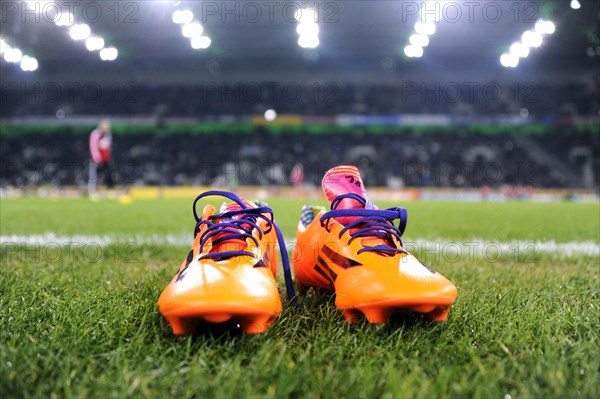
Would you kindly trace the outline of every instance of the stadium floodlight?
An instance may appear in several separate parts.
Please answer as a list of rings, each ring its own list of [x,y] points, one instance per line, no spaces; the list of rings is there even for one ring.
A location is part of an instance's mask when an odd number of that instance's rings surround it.
[[[538,20],[535,25],[535,29],[526,31],[521,35],[521,42],[515,42],[510,47],[510,51],[501,55],[500,62],[504,67],[516,67],[519,63],[520,58],[525,58],[529,56],[531,48],[536,48],[542,45],[545,35],[551,35],[555,32],[556,28],[555,24],[551,21],[543,20]]]
[[[277,113],[276,111],[272,109],[269,109],[265,111],[264,116],[265,120],[269,122],[270,122],[274,121],[277,117]]]
[[[176,24],[188,24],[192,22],[194,17],[194,15],[192,11],[188,10],[175,10],[173,13],[172,17],[172,21]]]
[[[299,36],[298,45],[303,48],[315,48],[319,46],[320,42],[318,35],[319,35],[319,27],[317,23],[317,11],[311,8],[304,9],[299,9],[296,11],[295,18],[298,22],[296,30]]]
[[[423,56],[424,51],[422,47],[420,46],[411,46],[414,48],[413,51],[413,55],[415,58],[419,58]]]
[[[58,26],[70,26],[73,24],[74,20],[73,14],[72,14],[68,12],[60,12],[54,20],[54,23]]]
[[[99,54],[102,61],[113,61],[117,59],[118,55],[118,51],[116,48],[112,47],[108,47],[102,49]]]
[[[190,44],[193,49],[205,49],[211,46],[212,41],[211,38],[207,36],[203,36],[204,28],[201,23],[194,19],[194,15],[192,11],[188,9],[176,9],[172,15],[172,20],[174,24],[181,25],[181,32],[184,37],[190,39]],[[174,2],[174,7],[179,5],[179,1]]]
[[[23,71],[30,72],[34,71],[38,69],[38,62],[36,58],[25,55],[25,56],[22,57],[20,64],[20,66]]]
[[[501,55],[500,59],[500,63],[505,67],[515,68],[518,66],[519,62],[519,57],[513,54],[507,53],[505,53]]]
[[[70,28],[69,33],[72,39],[78,41],[87,39],[91,34],[91,30],[88,24],[75,24]]]
[[[6,43],[4,39],[0,39],[0,55],[2,54],[11,48],[8,44],[9,43]]]
[[[4,59],[6,62],[13,63],[18,63],[22,60],[23,55],[20,49],[16,48],[8,48],[4,53]]]
[[[102,50],[106,44],[103,38],[92,34],[92,31],[89,25],[85,23],[81,23],[75,24],[73,13],[59,11],[55,17],[51,20],[58,26],[62,26],[69,27],[68,31],[71,38],[76,41],[85,41],[85,46],[88,51],[95,51]],[[112,61],[118,56],[118,52],[115,48],[111,48],[114,50],[110,50],[101,54],[101,59],[107,61]]]
[[[413,34],[409,37],[409,41],[411,45],[417,46],[424,47],[428,46],[429,42],[429,38],[427,35],[417,34]]]
[[[510,50],[510,54],[521,58],[525,58],[528,56],[530,52],[529,47],[519,42],[516,42],[511,45]]]
[[[527,31],[523,33],[522,38],[522,43],[527,46],[531,48],[535,48],[540,47],[543,41],[543,37],[538,33],[534,31]]]
[[[547,34],[552,34],[554,33],[556,28],[555,27],[554,23],[551,21],[549,21],[540,20],[536,23],[535,27],[535,31],[540,34],[542,35]]]
[[[576,10],[581,8],[581,3],[577,0],[573,0],[570,2],[570,6],[571,8]]]
[[[198,37],[193,37],[190,42],[193,49],[205,49],[209,47],[210,47],[212,40],[207,36],[200,36]]]
[[[297,33],[301,36],[318,36],[319,30],[319,26],[315,23],[299,23],[297,27]]]
[[[418,21],[417,23],[416,21],[414,28],[416,33],[423,35],[427,35],[430,36],[434,34],[436,30],[436,28],[435,24],[431,21],[421,22],[423,21]]]
[[[311,8],[307,8],[303,9],[298,9],[295,14],[295,18],[298,22],[305,23],[317,23],[317,14],[315,10]]]
[[[105,42],[103,38],[96,36],[90,36],[86,41],[85,45],[89,52],[90,51],[96,51],[100,50],[104,48]]]
[[[204,30],[202,26],[199,22],[191,22],[193,23],[184,24],[182,27],[182,35],[185,37],[190,38],[197,37],[201,36]]]
[[[298,45],[303,48],[306,48],[313,49],[319,46],[320,42],[319,38],[315,36],[301,36],[298,40]]]
[[[404,47],[404,52],[407,57],[412,58],[419,58],[423,56],[423,48],[420,46],[411,44]]]

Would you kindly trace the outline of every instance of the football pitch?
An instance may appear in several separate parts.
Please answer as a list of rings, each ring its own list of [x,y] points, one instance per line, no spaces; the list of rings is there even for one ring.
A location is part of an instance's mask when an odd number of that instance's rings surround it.
[[[456,284],[460,294],[445,323],[437,324],[410,316],[395,317],[389,325],[375,326],[362,321],[354,325],[346,324],[331,298],[310,290],[299,297],[301,308],[298,312],[288,305],[265,334],[254,336],[216,330],[194,337],[175,337],[156,307],[159,294],[176,272],[193,241],[192,198],[188,200],[141,200],[130,203],[108,200],[23,198],[0,200],[0,234],[2,238],[0,285],[0,397],[273,397],[314,398],[479,397],[484,398],[557,397],[600,397],[600,290],[599,278],[600,208],[598,203],[482,203],[410,202],[402,205],[409,209],[408,227],[403,237],[408,248],[427,265],[441,272]],[[286,238],[293,241],[301,206],[308,202],[326,205],[323,201],[296,199],[272,199],[268,201]],[[278,276],[283,299],[285,295],[281,272]],[[381,207],[399,204],[379,203]]]

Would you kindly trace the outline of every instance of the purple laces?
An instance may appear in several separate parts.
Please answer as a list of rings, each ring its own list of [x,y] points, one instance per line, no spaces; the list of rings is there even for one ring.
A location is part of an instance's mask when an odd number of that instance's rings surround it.
[[[348,193],[336,197],[331,203],[331,211],[324,213],[320,219],[321,226],[325,227],[329,231],[329,223],[332,218],[343,217],[357,217],[358,219],[345,225],[339,234],[340,240],[345,231],[350,231],[350,237],[348,245],[357,238],[376,237],[390,241],[395,237],[402,246],[401,237],[407,225],[408,214],[405,208],[396,207],[383,210],[375,209],[363,209],[365,208],[337,210],[337,208],[343,199],[352,199],[357,201],[366,207],[366,200],[360,195],[353,193]],[[390,245],[381,244],[374,246],[365,246],[356,253],[368,252],[379,252],[387,255],[392,256],[398,253],[408,253],[404,250]],[[395,219],[399,219],[399,226],[393,224]]]
[[[269,233],[273,227],[276,233],[282,259],[287,296],[293,305],[297,306],[296,296],[293,285],[287,249],[279,226],[275,223],[272,208],[263,205],[253,208],[248,207],[240,197],[233,193],[222,191],[208,191],[197,196],[193,204],[193,213],[197,223],[194,232],[194,236],[198,233],[202,225],[208,226],[200,237],[199,253],[202,253],[204,246],[212,237],[219,236],[211,242],[215,246],[228,240],[237,239],[243,240],[250,239],[258,246],[258,242],[252,233],[256,229],[261,240],[263,235]],[[209,196],[221,196],[237,203],[241,208],[212,215],[204,220],[197,214],[196,205],[199,200]],[[199,260],[210,258],[210,259],[221,260],[239,256],[246,256],[255,257],[253,253],[243,250],[210,253],[200,256]],[[266,222],[268,227],[266,231],[262,231],[257,223],[257,219],[262,219]],[[231,219],[236,215],[237,219]]]

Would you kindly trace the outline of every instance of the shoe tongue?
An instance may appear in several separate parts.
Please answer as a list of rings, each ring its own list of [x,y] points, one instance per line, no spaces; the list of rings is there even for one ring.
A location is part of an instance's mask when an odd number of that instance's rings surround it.
[[[378,209],[376,205],[369,200],[357,166],[349,165],[351,166],[340,166],[330,169],[325,175],[322,182],[322,187],[326,197],[330,203],[338,196],[350,193],[357,194],[365,199],[366,205],[356,200],[349,198],[345,198],[336,206],[336,210],[359,209]],[[365,238],[361,239],[362,244],[372,246],[383,245],[390,245],[389,241],[381,238],[373,237],[371,238]],[[358,217],[337,217],[336,220],[344,226],[360,218]],[[351,229],[351,234],[357,229]]]
[[[246,246],[246,241],[242,239],[231,239],[220,243],[215,246],[211,247],[210,253],[230,251],[234,251],[243,250]],[[232,203],[223,203],[219,209],[219,213],[229,212],[242,209],[240,205],[234,202]],[[236,215],[226,218],[221,218],[214,221],[215,223],[220,222],[226,222],[239,219],[243,214]],[[242,199],[245,204],[250,208],[254,208],[256,205],[244,199]],[[214,236],[212,239],[213,242],[224,235],[230,233],[222,233]],[[241,232],[243,230],[238,230]]]
[[[241,209],[243,208],[238,204],[234,202],[232,203],[223,203],[219,209],[219,213],[223,213]],[[239,217],[239,215],[236,215],[230,218],[222,218],[219,220],[233,220]]]
[[[242,206],[235,202],[230,203],[226,203],[224,202],[221,206],[218,213],[222,213],[229,212],[242,209]],[[256,208],[257,206],[256,204],[243,198],[241,198],[242,202],[246,205],[247,208]],[[242,215],[234,215],[233,217],[229,218],[223,218],[219,220],[233,220],[237,219]]]
[[[322,182],[322,187],[325,195],[330,203],[338,196],[351,193],[356,194],[364,198],[366,202],[366,206],[356,200],[349,198],[344,199],[336,206],[336,210],[359,209],[378,209],[368,198],[359,170],[356,166],[350,165],[348,166],[340,166],[330,169],[325,175]],[[335,219],[342,224],[345,225],[357,219],[357,217],[339,217]]]

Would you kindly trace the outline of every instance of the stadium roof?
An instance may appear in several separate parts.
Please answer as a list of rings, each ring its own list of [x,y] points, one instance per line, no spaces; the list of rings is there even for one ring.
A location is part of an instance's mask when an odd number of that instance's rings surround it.
[[[397,1],[347,1],[305,3],[319,8],[320,46],[314,50],[301,49],[297,44],[296,22],[292,16],[299,3],[287,1],[261,2],[138,1],[108,2],[79,1],[74,9],[75,20],[88,22],[93,31],[119,50],[119,58],[113,62],[102,62],[97,54],[87,51],[84,45],[71,39],[64,27],[57,26],[47,17],[24,12],[25,2],[3,2],[1,35],[36,57],[41,67],[30,77],[37,79],[76,76],[80,79],[115,73],[151,83],[160,84],[156,77],[177,74],[198,74],[211,77],[233,73],[250,78],[256,73],[273,74],[275,81],[278,74],[294,71],[324,76],[338,71],[365,73],[364,78],[384,72],[395,74],[424,70],[431,76],[437,72],[468,76],[477,70],[501,74],[506,72],[499,62],[499,56],[540,18],[552,19],[556,26],[556,32],[518,67],[520,76],[534,79],[541,73],[550,71],[569,75],[576,71],[593,72],[600,62],[598,27],[600,15],[598,1],[581,0],[582,8],[576,11],[569,7],[569,0],[539,1],[463,1],[453,2],[458,8],[448,8],[421,59],[411,59],[404,56],[403,50],[419,16],[415,14],[425,2]],[[181,33],[181,28],[172,21],[173,6],[192,10],[212,40],[212,45],[206,50],[194,50]],[[2,62],[0,68],[4,80],[20,76],[24,73],[13,65]],[[56,1],[56,5],[67,11],[69,2]],[[592,55],[587,54],[590,48],[596,52]],[[9,8],[8,3],[15,5],[17,9]]]

